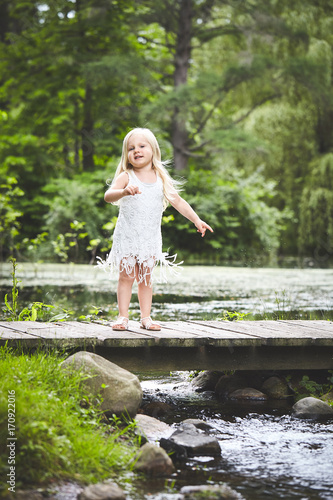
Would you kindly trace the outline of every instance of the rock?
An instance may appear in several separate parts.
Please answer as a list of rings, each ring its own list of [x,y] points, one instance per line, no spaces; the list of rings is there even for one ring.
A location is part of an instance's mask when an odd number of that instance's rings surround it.
[[[223,483],[222,485],[210,485],[186,486],[180,489],[180,493],[184,495],[184,500],[240,500],[244,500],[244,497]]]
[[[297,418],[313,419],[328,418],[333,418],[333,408],[327,403],[321,400],[311,397],[307,397],[300,400],[296,403],[292,407],[293,416]]]
[[[229,397],[230,394],[236,390],[245,388],[248,384],[247,380],[243,376],[236,373],[232,375],[223,375],[218,381],[215,387],[215,393],[220,397],[225,398]]]
[[[37,490],[17,490],[13,497],[11,495],[5,498],[14,498],[18,500],[43,500],[44,498],[43,493]]]
[[[171,426],[152,417],[142,414],[137,414],[135,418],[137,425],[138,434],[143,436],[150,442],[159,441],[163,437],[168,437],[175,431]]]
[[[97,483],[99,484],[90,485],[83,490],[78,496],[78,500],[126,500],[126,496],[124,492],[117,484],[113,483]]]
[[[265,381],[260,389],[269,397],[275,399],[286,399],[289,395],[289,390],[288,386],[286,382],[280,378],[275,376],[272,376]]]
[[[138,378],[133,374],[100,356],[85,351],[81,351],[66,359],[62,364],[62,367],[67,370],[79,371],[92,376],[83,382],[90,392],[93,397],[102,397],[103,401],[101,405],[101,410],[108,416],[115,414],[119,416],[123,415],[133,417],[135,416],[142,400],[142,390]]]
[[[157,417],[166,415],[172,411],[172,407],[166,403],[157,401],[153,402],[152,402],[145,404],[142,408],[145,414],[153,417]]]
[[[163,476],[172,474],[175,470],[171,459],[165,451],[161,448],[151,443],[146,443],[139,451],[134,459],[135,462],[134,467],[137,470],[151,476]]]
[[[196,392],[213,391],[214,391],[216,384],[223,374],[223,372],[217,371],[204,371],[199,373],[199,375],[192,380],[192,385],[196,388]]]
[[[198,419],[184,419],[186,420],[182,421],[182,425],[185,424],[190,424],[194,425],[197,429],[202,429],[200,430],[208,431],[214,429],[214,427],[206,422]]]
[[[221,449],[218,440],[214,437],[208,436],[202,433],[192,424],[184,424],[168,438],[162,438],[159,445],[169,453],[173,452],[178,457],[209,456],[221,456]]]
[[[239,389],[235,391],[230,394],[230,399],[245,400],[255,400],[260,401],[267,400],[268,398],[266,394],[262,393],[262,392],[252,388],[246,388],[242,389]]]

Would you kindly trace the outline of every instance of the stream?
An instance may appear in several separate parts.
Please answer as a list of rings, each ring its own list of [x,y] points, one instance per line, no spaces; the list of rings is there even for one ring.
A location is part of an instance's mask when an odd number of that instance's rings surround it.
[[[178,500],[180,488],[185,485],[226,483],[248,500],[284,499],[289,500],[333,500],[333,421],[317,422],[292,419],[291,414],[291,402],[281,401],[257,402],[228,402],[219,400],[211,392],[197,393],[192,386],[188,372],[176,372],[169,374],[138,374],[146,398],[169,403],[173,412],[162,420],[174,426],[186,418],[200,418],[215,427],[212,433],[218,438],[222,453],[221,458],[214,459],[199,457],[177,463],[177,472],[171,478],[137,481],[132,489],[124,484],[129,500]],[[235,311],[249,319],[333,319],[333,269],[236,268],[213,266],[187,266],[167,284],[154,286],[152,317],[157,320],[218,319],[227,311]],[[65,264],[26,264],[18,264],[17,278],[21,280],[19,292],[20,309],[36,300],[54,306],[55,313],[71,310],[69,319],[91,314],[94,306],[100,309],[101,318],[109,319],[117,315],[116,296],[117,281],[93,266]],[[11,289],[11,265],[0,264],[1,297]],[[139,307],[135,287],[129,315],[134,319],[139,317]],[[74,500],[75,495],[58,493],[57,500]]]
[[[210,434],[216,436],[219,441],[222,453],[221,458],[198,457],[185,460],[177,464],[177,472],[174,478],[174,490],[190,484],[213,484],[226,483],[248,500],[266,500],[271,499],[302,500],[333,499],[333,421],[319,422],[295,419],[291,417],[291,402],[282,401],[250,402],[221,401],[211,392],[197,393],[191,384],[188,372],[175,372],[171,374],[161,375],[152,378],[144,374],[139,375],[145,396],[170,404],[173,409],[172,413],[163,419],[170,424],[177,424],[187,418],[200,418],[215,428]],[[178,500],[176,491],[168,491],[163,481],[146,481],[131,498],[136,499],[143,498],[153,500]]]

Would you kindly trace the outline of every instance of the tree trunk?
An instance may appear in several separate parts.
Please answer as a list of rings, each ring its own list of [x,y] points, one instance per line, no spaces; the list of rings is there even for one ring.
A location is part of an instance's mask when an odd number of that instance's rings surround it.
[[[8,2],[3,0],[0,0],[0,40],[2,43],[6,43],[8,44],[9,42],[7,38],[7,34],[9,31],[9,19],[8,6]]]
[[[180,86],[187,83],[188,71],[192,48],[191,44],[192,32],[192,19],[193,15],[192,4],[193,0],[181,0],[178,23],[178,30],[177,34],[174,61],[175,70],[174,71],[174,83],[175,91]],[[188,157],[187,153],[188,141],[188,134],[186,129],[185,120],[181,116],[181,109],[179,106],[174,108],[174,113],[172,125],[172,142],[174,150],[174,162],[176,170],[183,170],[187,167]]]
[[[83,110],[83,125],[81,131],[81,138],[82,160],[83,171],[94,169],[94,151],[93,134],[94,124],[92,112],[92,89],[88,82],[86,88]]]

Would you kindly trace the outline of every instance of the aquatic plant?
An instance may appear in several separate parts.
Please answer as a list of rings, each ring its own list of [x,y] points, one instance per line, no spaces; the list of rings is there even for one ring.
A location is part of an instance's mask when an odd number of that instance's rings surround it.
[[[18,298],[19,294],[18,284],[22,281],[17,278],[17,264],[15,258],[11,257],[10,260],[12,264],[12,270],[11,274],[12,278],[12,288],[10,298],[7,293],[4,298],[5,306],[2,310],[2,319],[9,321],[34,321],[38,320],[45,321],[63,321],[74,316],[74,311],[70,309],[66,309],[61,307],[52,305],[39,301],[33,301],[30,305],[25,307],[20,311]],[[87,315],[81,315],[76,319],[79,321],[93,321],[101,311],[100,308],[92,305]]]

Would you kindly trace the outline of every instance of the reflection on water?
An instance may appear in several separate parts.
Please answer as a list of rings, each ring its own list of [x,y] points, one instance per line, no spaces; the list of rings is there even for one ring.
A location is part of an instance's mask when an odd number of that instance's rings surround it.
[[[333,270],[313,269],[239,268],[213,266],[187,266],[176,276],[171,276],[168,284],[155,284],[152,315],[158,320],[177,319],[208,319],[220,317],[224,310],[253,314],[249,318],[269,317],[273,314],[277,317],[324,319],[332,319],[333,301]],[[110,280],[107,274],[93,266],[64,264],[18,264],[18,277],[21,281],[20,300],[25,304],[34,301],[38,301],[74,310],[76,315],[88,314],[92,305],[102,309],[104,318],[117,314],[116,294],[117,279]],[[0,264],[0,281],[2,296],[10,290],[11,279],[10,274],[12,267],[8,264]],[[130,314],[135,317],[140,316],[135,284]]]
[[[223,457],[213,460],[201,457],[193,458],[178,466],[175,484],[177,489],[186,484],[200,484],[225,482],[244,496],[247,500],[292,499],[302,500],[333,499],[333,480],[332,476],[333,454],[333,421],[317,422],[293,419],[290,415],[290,403],[279,401],[248,403],[219,401],[212,393],[196,393],[191,386],[187,372],[175,372],[170,375],[149,380],[145,374],[140,377],[145,396],[168,402],[173,407],[173,414],[166,417],[169,422],[178,422],[186,418],[200,418],[215,427],[212,433],[219,439]],[[150,496],[144,488],[140,494],[152,500],[161,500],[165,498],[176,500],[177,495],[167,497],[154,489],[154,485],[150,483]]]

